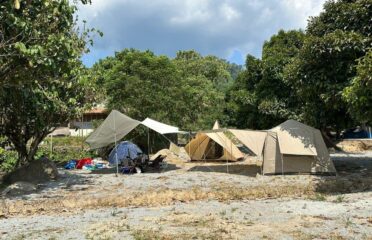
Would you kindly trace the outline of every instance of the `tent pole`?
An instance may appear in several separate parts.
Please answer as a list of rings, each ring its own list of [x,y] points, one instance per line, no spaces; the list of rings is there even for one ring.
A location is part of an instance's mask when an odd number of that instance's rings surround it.
[[[284,168],[283,164],[284,164],[283,158],[283,154],[281,154],[281,161],[282,165],[281,163],[282,167],[281,165],[282,171],[282,176],[284,176]]]
[[[115,146],[115,150],[116,166],[116,177],[118,177],[118,158],[117,147],[117,143],[116,128],[116,121],[114,116],[114,129],[115,133],[114,136]]]
[[[147,128],[147,136],[148,150],[148,155],[150,155],[150,139],[149,132],[149,128]]]
[[[190,145],[191,139],[191,129],[189,132],[189,137],[188,135],[189,141],[188,140],[189,148],[190,161],[190,163],[192,159],[191,152],[191,145],[190,147],[191,143]]]
[[[226,157],[227,169],[227,173],[229,173],[229,164],[227,155],[226,153]],[[230,141],[230,146],[231,150],[230,153],[232,153],[232,141]]]

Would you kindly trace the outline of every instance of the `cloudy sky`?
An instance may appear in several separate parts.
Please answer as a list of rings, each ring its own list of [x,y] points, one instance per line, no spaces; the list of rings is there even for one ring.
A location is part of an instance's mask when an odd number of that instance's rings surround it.
[[[243,64],[247,53],[252,54],[257,57],[261,57],[261,50],[263,42],[280,29],[304,29],[309,16],[317,15],[321,11],[324,0],[92,0],[92,5],[79,7],[79,19],[85,19],[90,27],[94,27],[101,30],[104,34],[103,38],[95,37],[95,45],[91,48],[91,52],[83,57],[83,61],[87,66],[91,66],[99,59],[113,54],[125,48],[134,48],[144,50],[149,49],[157,54],[162,54],[174,57],[177,50],[185,50],[194,49],[204,55],[212,54],[239,64]]]

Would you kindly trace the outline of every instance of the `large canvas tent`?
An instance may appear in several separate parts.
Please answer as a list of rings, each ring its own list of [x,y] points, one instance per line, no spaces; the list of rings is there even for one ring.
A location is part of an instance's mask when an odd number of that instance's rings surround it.
[[[191,160],[225,160],[236,161],[243,158],[244,156],[241,152],[236,146],[223,132],[216,131],[216,132],[210,131],[212,132],[200,132],[184,147],[189,156]],[[213,130],[219,129],[219,125],[217,121],[214,125]]]
[[[267,131],[256,131],[230,130],[238,139],[258,156],[263,156],[263,165],[262,170],[263,174],[303,173],[335,173],[336,171],[330,157],[326,146],[319,130],[293,120],[289,120]],[[257,139],[255,142],[253,139]]]

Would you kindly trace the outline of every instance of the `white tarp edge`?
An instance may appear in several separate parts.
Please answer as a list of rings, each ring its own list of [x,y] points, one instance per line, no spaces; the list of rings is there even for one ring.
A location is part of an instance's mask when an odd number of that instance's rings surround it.
[[[178,127],[176,127],[159,122],[150,118],[146,118],[145,120],[141,122],[141,124],[161,134],[176,133],[185,133],[181,131],[180,132]]]

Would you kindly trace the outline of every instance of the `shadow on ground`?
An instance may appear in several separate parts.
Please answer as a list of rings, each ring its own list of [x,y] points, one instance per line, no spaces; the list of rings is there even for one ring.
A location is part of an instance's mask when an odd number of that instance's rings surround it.
[[[21,189],[15,189],[14,193],[5,194],[7,195],[2,194],[2,198],[10,199],[19,198],[23,198],[28,195],[42,192],[43,191],[47,192],[57,190],[59,189],[76,190],[74,186],[76,185],[77,187],[86,186],[86,187],[93,185],[93,181],[87,176],[83,176],[65,171],[61,171],[57,179],[39,183],[34,183],[33,185],[35,189],[28,191]],[[5,189],[5,184],[3,190]],[[48,194],[45,196],[48,197]],[[31,184],[33,183],[28,183]]]
[[[175,170],[180,169],[177,165],[168,163],[162,168],[158,168],[148,167],[145,172],[144,172],[140,174],[157,173],[161,173]],[[99,169],[93,170],[88,174],[116,174],[117,172],[116,168],[107,168],[105,169]],[[121,174],[123,173],[118,173]],[[130,175],[132,174],[127,174]]]
[[[256,177],[256,175],[261,173],[261,171],[260,167],[256,165],[238,164],[234,164],[228,163],[230,164],[220,165],[214,165],[210,164],[206,165],[195,166],[189,169],[188,171],[193,172],[212,172],[225,173],[238,175],[242,175],[252,177]]]
[[[337,171],[337,177],[323,177],[320,181],[316,183],[315,188],[316,191],[322,193],[334,194],[345,193],[352,193],[361,192],[372,191],[372,157],[368,155],[362,154],[335,154],[332,158],[334,164]]]

